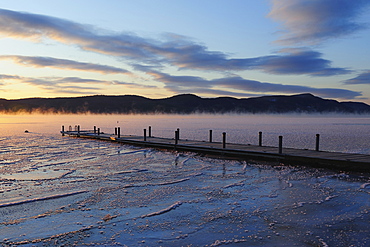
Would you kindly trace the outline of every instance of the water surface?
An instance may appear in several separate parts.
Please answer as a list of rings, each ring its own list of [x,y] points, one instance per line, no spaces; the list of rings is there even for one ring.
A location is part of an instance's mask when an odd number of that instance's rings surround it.
[[[143,129],[152,126],[154,135],[171,137],[175,128],[181,128],[181,138],[207,140],[208,129],[213,129],[216,135],[226,131],[230,142],[257,143],[258,131],[263,131],[266,144],[274,145],[278,135],[284,135],[284,144],[296,147],[307,147],[314,145],[312,139],[319,131],[328,150],[369,153],[368,143],[369,118],[362,117],[262,116],[247,115],[154,116],[96,115],[62,116],[1,116],[0,133],[0,241],[3,245],[40,246],[101,245],[132,246],[221,246],[229,244],[233,246],[370,246],[370,231],[368,227],[370,220],[370,174],[349,173],[273,163],[213,159],[192,153],[169,152],[93,140],[62,137],[59,133],[61,125],[72,126],[79,124],[85,129],[96,125],[106,132],[112,132],[117,125],[126,133],[141,134]]]

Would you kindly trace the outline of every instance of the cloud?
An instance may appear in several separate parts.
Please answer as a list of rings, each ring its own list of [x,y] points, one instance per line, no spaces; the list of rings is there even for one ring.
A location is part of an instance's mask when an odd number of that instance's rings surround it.
[[[23,76],[22,81],[33,85],[42,85],[49,86],[53,85],[74,84],[112,84],[112,82],[108,81],[92,79],[85,79],[77,77],[46,77],[38,78],[28,77],[24,77]]]
[[[206,88],[212,86],[212,81],[209,81],[197,76],[172,76],[168,74],[155,71],[149,71],[146,73],[152,76],[157,80],[167,85],[171,85],[173,87],[180,87],[199,88]]]
[[[270,93],[283,93],[288,94],[311,93],[322,97],[348,99],[354,99],[363,95],[359,92],[345,89],[327,88],[316,88],[307,86],[278,84],[245,79],[241,77],[237,76],[208,80],[201,77],[193,76],[174,76],[166,73],[160,72],[146,68],[145,73],[151,76],[157,81],[163,83],[165,88],[175,93],[189,93],[208,94],[241,97],[259,96]],[[92,94],[100,93],[102,89],[99,85],[120,85],[137,88],[158,88],[155,86],[144,85],[119,81],[109,81],[92,79],[88,79],[77,77],[41,77],[43,78],[28,77],[0,74],[0,81],[14,81],[26,83],[48,91],[61,93]],[[94,88],[90,85],[96,85]],[[368,72],[367,78],[370,76]]]
[[[209,80],[200,77],[188,76],[173,76],[168,74],[155,71],[148,71],[147,73],[152,76],[158,81],[164,83],[166,88],[176,93],[205,93],[219,95],[219,94],[232,96],[241,95],[249,96],[256,93],[260,94],[263,93],[286,93],[290,94],[307,93],[311,93],[323,97],[349,99],[353,99],[363,95],[359,92],[345,89],[327,88],[315,88],[307,86],[293,85],[288,85],[264,82],[253,80],[248,80],[238,76]]]
[[[313,76],[330,76],[343,74],[347,74],[351,72],[351,70],[344,68],[335,68],[331,67],[331,61],[322,58],[322,54],[316,51],[305,49],[285,49],[280,51],[278,55],[268,56],[259,58],[259,62],[255,66],[256,68],[262,70],[267,73],[274,74],[297,74],[295,75],[307,74]]]
[[[369,84],[370,86],[370,71],[366,71],[368,72],[365,72],[354,78],[344,81],[344,84]]]
[[[322,53],[307,49],[285,49],[280,51],[274,55],[251,58],[240,58],[242,59],[229,58],[226,54],[219,52],[208,51],[206,47],[187,41],[184,40],[176,42],[172,42],[165,47],[172,47],[163,51],[162,55],[166,57],[170,64],[175,65],[182,69],[206,70],[227,71],[258,70],[271,74],[288,75],[332,76],[336,75],[352,73],[351,69],[331,67],[331,61],[322,58]]]
[[[231,58],[228,54],[217,51],[209,51],[207,47],[186,37],[174,34],[167,34],[157,40],[141,37],[132,33],[111,33],[107,31],[99,30],[91,26],[49,16],[26,13],[0,9],[0,35],[8,37],[34,40],[39,42],[45,39],[51,39],[69,45],[76,45],[84,50],[117,57],[132,61],[136,68],[140,65],[147,66],[161,66],[170,64],[181,69],[187,69],[225,72],[229,71],[258,70],[273,74],[304,74],[314,76],[327,76],[350,73],[349,69],[331,67],[331,62],[322,58],[322,54],[311,50],[294,50],[282,52],[274,55],[251,58]],[[65,66],[69,68],[70,61],[59,61],[59,66]],[[38,64],[44,61],[30,61],[31,64]],[[85,68],[93,65],[89,64],[84,67]]]
[[[48,67],[56,69],[71,70],[84,71],[95,72],[105,74],[126,74],[130,75],[132,73],[127,70],[111,66],[89,63],[79,62],[71,60],[64,59],[60,59],[49,57],[39,57],[12,55],[1,55],[0,60],[10,59],[20,65],[27,66],[31,66],[35,67],[40,68]]]
[[[66,44],[73,44],[78,45],[82,50],[92,51],[104,54],[132,58],[150,59],[154,55],[151,51],[154,47],[148,39],[141,38],[133,34],[128,33],[114,34],[103,34],[104,32],[100,30],[101,35],[94,27],[58,18],[42,15],[0,9],[0,19],[1,33],[5,36],[16,38],[25,39],[25,38],[40,42],[43,39],[51,39]]]
[[[114,80],[114,81],[110,82],[114,85],[123,85],[128,87],[137,89],[140,88],[152,88],[150,89],[159,88],[156,86],[150,85],[146,85],[134,83],[131,83],[119,81]]]
[[[15,79],[17,80],[21,78],[20,76],[10,75],[0,74],[0,80],[8,80]]]
[[[282,24],[285,30],[282,38],[277,42],[284,45],[294,45],[298,43],[313,44],[319,43],[328,39],[341,37],[349,35],[366,28],[366,25],[356,21],[357,17],[365,11],[370,5],[370,1],[366,0],[280,0],[272,0],[272,9],[268,16]]]
[[[86,94],[94,94],[99,93],[103,90],[102,85],[121,85],[129,87],[142,88],[156,88],[156,86],[150,86],[133,83],[129,83],[121,81],[111,81],[91,79],[87,79],[78,77],[26,77],[16,76],[10,75],[0,74],[0,80],[5,81],[10,81],[6,83],[9,84],[13,81],[20,83],[26,83],[40,88],[41,89],[56,93],[65,93]],[[83,86],[87,84],[89,86]],[[90,86],[94,84],[96,86]]]
[[[336,98],[349,99],[353,99],[357,97],[363,95],[359,92],[345,89],[329,88],[315,88],[307,86],[293,85],[288,85],[272,83],[255,81],[256,80],[249,80],[239,77],[228,77],[230,78],[225,78],[214,80],[217,85],[230,88],[234,88],[240,90],[259,92],[266,92],[264,93],[276,92],[292,94],[303,93],[311,93],[323,97]]]
[[[147,71],[147,75],[148,74],[155,78],[155,80],[161,82],[165,84],[165,88],[173,92],[178,94],[182,94],[191,92],[192,93],[203,94],[224,95],[238,97],[245,97],[256,96],[256,94],[249,93],[245,92],[235,92],[228,90],[215,89],[214,87],[218,84],[211,80],[207,80],[200,77],[192,76],[175,76],[155,71],[151,71]]]

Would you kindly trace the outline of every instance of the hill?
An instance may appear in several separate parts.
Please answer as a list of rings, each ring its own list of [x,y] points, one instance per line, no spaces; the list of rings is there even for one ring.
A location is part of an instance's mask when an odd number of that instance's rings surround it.
[[[239,99],[230,97],[204,98],[191,94],[183,94],[167,98],[159,99],[151,99],[144,97],[132,95],[114,96],[106,96],[102,95],[66,98],[32,98],[12,100],[0,99],[0,112],[7,113],[18,113],[22,112],[31,113],[35,112],[44,113],[118,113],[126,114],[131,113],[139,114],[154,113],[163,113],[167,114],[172,113],[180,114],[203,113],[227,113],[231,112],[238,113],[290,113],[294,112],[303,113],[355,113],[359,114],[366,113],[370,113],[370,106],[364,103],[358,102],[339,102],[335,100],[325,99],[309,94],[303,94],[288,96],[267,96]]]

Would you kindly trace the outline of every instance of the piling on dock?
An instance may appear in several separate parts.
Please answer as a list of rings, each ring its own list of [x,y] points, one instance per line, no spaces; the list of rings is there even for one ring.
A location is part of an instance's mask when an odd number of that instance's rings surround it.
[[[282,150],[283,136],[279,136],[279,141],[278,150],[279,154],[282,154]]]
[[[262,133],[260,130],[259,135],[259,146],[262,146]]]
[[[178,128],[175,132],[175,145],[177,145],[179,140],[179,130]]]
[[[311,150],[305,149],[298,149],[283,147],[283,136],[279,136],[279,142],[278,147],[262,146],[262,132],[259,132],[258,139],[258,145],[226,143],[226,132],[222,132],[222,142],[216,142],[212,140],[212,130],[209,131],[209,142],[203,141],[180,139],[180,129],[175,130],[175,134],[174,138],[152,137],[152,127],[149,125],[149,135],[147,135],[147,129],[143,130],[143,136],[127,135],[121,135],[120,127],[117,127],[114,134],[107,134],[103,133],[95,125],[93,130],[82,130],[76,125],[73,132],[71,126],[67,132],[63,125],[61,134],[71,136],[83,138],[91,138],[101,140],[106,140],[113,141],[124,144],[136,145],[161,149],[196,152],[203,154],[210,154],[225,158],[229,157],[240,159],[250,159],[272,161],[276,161],[296,165],[307,165],[344,170],[349,170],[370,172],[370,155],[362,154],[332,152],[320,151],[319,142],[320,135],[316,134],[316,144],[315,149]]]
[[[319,151],[319,144],[320,134],[316,134],[316,146],[315,150],[318,151]]]

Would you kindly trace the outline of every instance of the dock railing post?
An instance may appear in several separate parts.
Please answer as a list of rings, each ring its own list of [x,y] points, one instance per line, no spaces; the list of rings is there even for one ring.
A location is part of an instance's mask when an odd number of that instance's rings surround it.
[[[226,132],[224,132],[222,133],[223,137],[223,148],[226,148]]]
[[[144,135],[143,134],[144,140],[145,142],[147,139],[147,135],[146,137],[147,133],[146,134],[147,130],[145,129],[143,129]]]
[[[148,136],[151,137],[152,137],[152,128],[153,127],[149,126],[149,131]]]
[[[209,141],[211,144],[212,140],[212,130],[209,130]]]
[[[175,132],[175,145],[179,144],[178,143],[179,137],[179,130],[178,128]]]
[[[262,146],[262,133],[260,130],[259,135],[259,146]]]
[[[180,140],[180,130],[181,129],[177,128],[177,139]]]
[[[100,128],[97,129],[97,134],[100,135]]]
[[[62,136],[65,136],[65,134],[64,131],[65,133],[64,125],[62,127]]]
[[[117,137],[120,138],[120,133],[121,131],[119,126],[117,129]]]
[[[279,151],[278,150],[279,154],[282,154],[282,150],[283,136],[279,136],[279,149],[278,147]]]
[[[80,125],[77,125],[77,135],[79,138],[80,134]]]
[[[114,135],[117,135],[117,127],[115,127],[115,130]]]
[[[94,126],[94,134],[96,134],[96,126]]]
[[[319,151],[319,146],[320,138],[320,134],[316,134],[316,149],[314,150]]]

